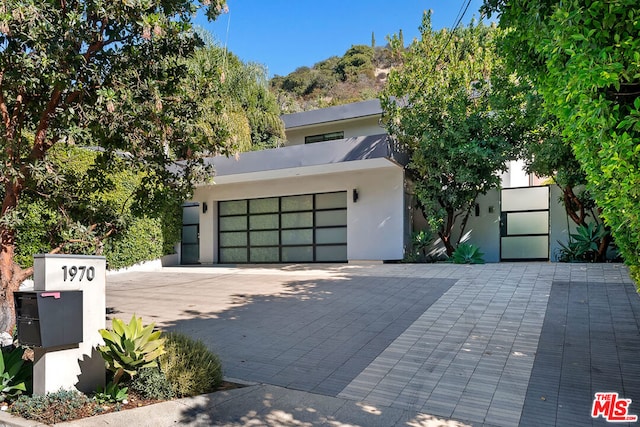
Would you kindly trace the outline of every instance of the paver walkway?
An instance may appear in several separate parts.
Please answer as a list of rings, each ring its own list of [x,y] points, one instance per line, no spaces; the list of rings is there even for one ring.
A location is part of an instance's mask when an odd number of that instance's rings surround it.
[[[126,317],[134,311],[146,319],[154,319],[165,328],[182,330],[207,342],[222,358],[228,377],[285,387],[399,411],[411,411],[459,421],[458,425],[490,426],[607,425],[603,418],[591,419],[590,410],[595,391],[615,391],[632,400],[631,413],[640,414],[640,337],[640,301],[623,265],[613,264],[506,263],[477,266],[436,265],[298,266],[237,269],[224,268],[166,269],[152,279],[135,273],[109,277],[107,303],[119,316]],[[251,420],[249,408],[231,421],[237,426],[240,419]]]

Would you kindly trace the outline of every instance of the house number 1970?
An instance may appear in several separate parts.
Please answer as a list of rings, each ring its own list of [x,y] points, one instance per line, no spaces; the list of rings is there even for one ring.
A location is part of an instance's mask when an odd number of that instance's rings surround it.
[[[79,282],[86,278],[86,280],[91,281],[95,278],[95,268],[92,266],[89,267],[85,266],[62,266],[63,274],[63,281],[73,281],[77,276]]]

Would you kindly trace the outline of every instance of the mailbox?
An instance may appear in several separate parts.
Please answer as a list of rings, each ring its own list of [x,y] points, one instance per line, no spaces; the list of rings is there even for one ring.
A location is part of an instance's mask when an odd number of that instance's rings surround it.
[[[18,340],[24,345],[38,347],[53,347],[74,345],[83,341],[83,303],[82,291],[76,290],[72,291],[30,291],[14,292]]]

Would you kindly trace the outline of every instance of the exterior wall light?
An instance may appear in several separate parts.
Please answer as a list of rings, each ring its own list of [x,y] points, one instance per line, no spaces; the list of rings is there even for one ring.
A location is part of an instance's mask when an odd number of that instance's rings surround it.
[[[208,209],[207,203],[205,202],[203,202],[202,207],[202,213],[205,214],[207,213]]]
[[[356,203],[358,201],[359,195],[358,191],[357,189],[353,189],[352,194],[353,203]]]

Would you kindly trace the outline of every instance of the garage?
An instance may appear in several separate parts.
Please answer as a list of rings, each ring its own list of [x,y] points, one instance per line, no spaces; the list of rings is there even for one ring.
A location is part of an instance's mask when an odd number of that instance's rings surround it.
[[[280,263],[303,262],[347,262],[347,191],[336,192],[222,201],[218,201],[218,258],[220,263]]]

